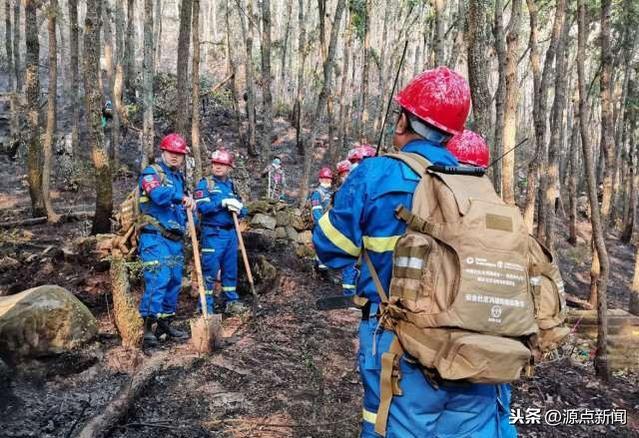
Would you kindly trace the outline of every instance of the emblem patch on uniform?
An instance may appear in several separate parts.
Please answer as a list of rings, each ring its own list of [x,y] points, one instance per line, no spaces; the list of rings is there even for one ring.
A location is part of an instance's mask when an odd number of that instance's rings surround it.
[[[154,175],[145,175],[143,178],[142,182],[142,186],[143,190],[149,193],[154,189],[160,186],[161,184],[159,177],[157,175],[153,174]]]
[[[194,193],[194,197],[197,199],[202,198],[204,197],[204,193],[203,190],[196,190]]]

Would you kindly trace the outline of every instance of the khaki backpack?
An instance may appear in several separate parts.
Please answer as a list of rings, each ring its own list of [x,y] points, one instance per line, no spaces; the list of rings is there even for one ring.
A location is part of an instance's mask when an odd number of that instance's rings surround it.
[[[382,301],[380,323],[396,334],[390,350],[382,355],[380,406],[377,416],[376,432],[384,435],[392,395],[401,395],[399,361],[404,352],[418,362],[431,382],[436,385],[443,380],[476,383],[502,383],[517,380],[525,367],[530,373],[532,364],[546,352],[556,347],[570,331],[562,326],[566,310],[560,273],[549,252],[528,233],[518,208],[504,203],[496,193],[488,177],[439,173],[429,169],[431,164],[420,155],[407,153],[385,155],[404,162],[420,175],[421,179],[414,193],[412,211],[398,205],[396,215],[407,224],[406,231],[394,248],[392,277],[387,297],[366,251],[363,255]]]
[[[141,227],[150,223],[155,225],[159,225],[156,220],[146,215],[142,215],[140,209],[140,202],[148,202],[149,200],[146,194],[140,194],[140,190],[136,183],[136,188],[131,191],[120,205],[115,215],[115,219],[117,224],[117,245],[124,255],[132,255],[137,247],[138,232]],[[159,176],[161,185],[165,185],[166,175],[161,166],[157,164],[152,164],[151,166]]]

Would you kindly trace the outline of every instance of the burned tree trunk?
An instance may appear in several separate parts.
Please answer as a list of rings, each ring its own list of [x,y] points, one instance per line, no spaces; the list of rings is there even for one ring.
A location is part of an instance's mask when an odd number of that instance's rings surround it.
[[[153,28],[154,23],[153,10],[153,0],[144,0],[144,44],[143,48],[144,52],[143,65],[143,82],[142,86],[143,104],[144,111],[143,116],[143,161],[142,166],[145,167],[152,160],[154,141],[154,125],[153,102],[153,87],[154,53]]]
[[[51,200],[50,186],[53,144],[55,135],[57,120],[57,51],[56,28],[56,17],[58,13],[58,4],[57,0],[50,0],[49,8],[47,12],[48,16],[48,38],[49,45],[48,49],[49,61],[49,76],[47,106],[47,120],[43,151],[42,188],[44,205],[48,221],[54,223],[59,222],[60,216],[55,213]]]
[[[200,5],[200,0],[193,0],[192,21],[192,38],[193,48],[192,71],[192,115],[191,140],[192,150],[195,162],[194,179],[197,183],[202,177],[202,158],[200,140],[200,50],[199,27]]]
[[[567,60],[567,52],[566,48],[569,28],[565,21],[565,0],[559,0],[556,5],[557,11],[556,18],[559,22],[561,31],[557,46],[555,61],[555,93],[551,116],[551,136],[548,151],[548,159],[545,174],[546,179],[545,196],[540,200],[546,204],[543,212],[545,216],[545,242],[547,247],[554,250],[554,237],[555,203],[560,199],[559,162],[560,147],[563,143],[562,132],[565,104],[565,99],[567,80],[566,68]]]
[[[135,19],[134,12],[135,0],[127,0],[127,20],[125,44],[125,56],[124,60],[125,72],[125,93],[132,98],[135,97],[134,83],[135,79],[135,36],[134,27]]]
[[[598,324],[597,353],[595,360],[595,368],[598,376],[604,380],[608,380],[609,376],[607,352],[607,290],[609,271],[609,261],[603,233],[602,220],[598,204],[593,155],[588,128],[589,124],[586,88],[585,67],[585,61],[586,55],[585,50],[587,35],[585,12],[585,0],[578,0],[578,42],[577,67],[578,71],[580,127],[585,171],[587,178],[588,190],[591,208],[591,220],[593,232],[593,241],[600,264],[600,275],[597,283],[597,297],[591,297],[590,303],[597,303]],[[602,15],[609,4],[609,0],[603,0],[602,7]]]
[[[228,73],[231,79],[230,80],[233,103],[235,111],[235,115],[236,131],[237,131],[240,144],[245,144],[246,140],[242,128],[240,95],[237,86],[237,63],[234,54],[234,47],[232,47],[231,36],[230,13],[230,0],[226,0],[225,22],[226,26],[226,49],[228,65]]]
[[[569,222],[569,235],[568,242],[574,246],[577,244],[577,186],[579,171],[578,155],[579,133],[579,122],[578,103],[577,99],[574,99],[573,106],[574,113],[571,140],[570,152],[569,201],[570,205]]]
[[[273,127],[273,106],[271,90],[271,21],[270,0],[262,0],[262,16],[261,49],[262,81],[263,111],[263,126],[261,152],[262,158],[265,162],[270,153],[271,142],[271,138]]]
[[[504,108],[506,93],[506,48],[503,23],[503,0],[496,0],[493,32],[497,57],[499,79],[495,96],[495,123],[494,146],[492,151],[492,156],[497,157],[502,156],[504,149],[503,143],[504,121]],[[493,168],[493,183],[497,192],[502,195],[502,162],[498,161]]]
[[[519,93],[519,85],[517,77],[517,66],[521,12],[522,7],[521,0],[512,0],[511,16],[507,38],[506,66],[505,75],[505,105],[503,137],[502,145],[503,144],[504,151],[509,151],[515,146],[517,129],[517,120]],[[505,155],[501,160],[502,166],[502,187],[501,194],[502,198],[507,204],[515,204],[514,179],[515,151],[514,151]]]
[[[601,203],[602,224],[605,232],[609,223],[612,202],[613,176],[615,154],[613,112],[612,82],[613,62],[613,51],[611,45],[611,26],[610,22],[611,6],[611,0],[602,0],[601,7],[601,63],[600,86],[601,110],[601,149],[605,155],[605,164],[603,182],[603,197]]]
[[[252,59],[254,31],[251,17],[253,16],[253,0],[247,0],[247,6],[246,10],[249,18],[248,23],[244,15],[241,11],[238,13],[240,20],[240,25],[245,36],[245,48],[246,52],[245,63],[245,68],[246,90],[245,97],[248,126],[247,136],[248,140],[248,151],[249,155],[254,157],[258,156],[256,136],[256,123],[254,72]]]
[[[488,49],[487,45],[488,37],[487,33],[488,21],[489,2],[485,0],[469,0],[466,22],[466,31],[469,85],[471,89],[473,120],[474,124],[473,129],[489,141],[491,126],[491,98],[488,79],[490,66],[485,62],[485,55]]]
[[[444,64],[444,36],[445,32],[444,17],[445,2],[442,0],[432,0],[435,12],[435,51],[434,49],[435,57],[435,65],[440,66]]]
[[[298,26],[300,30],[298,49],[298,56],[300,59],[298,63],[296,91],[296,97],[294,107],[297,151],[299,155],[303,156],[305,155],[302,128],[302,123],[303,113],[302,109],[304,81],[304,70],[307,52],[306,49],[306,25],[304,19],[304,0],[299,0],[298,5],[299,9],[298,14]]]
[[[368,103],[369,83],[369,76],[371,52],[370,45],[370,27],[371,19],[370,15],[372,7],[372,0],[366,0],[365,2],[363,55],[362,79],[361,88],[361,115],[358,122],[360,125],[358,132],[360,140],[366,142],[368,134],[368,111],[367,107]]]
[[[21,51],[20,44],[21,37],[20,28],[21,30],[20,7],[22,2],[19,0],[14,0],[13,31],[13,54],[14,58],[13,63],[16,88],[17,93],[21,93],[23,84],[22,77],[20,55]]]
[[[80,86],[79,71],[79,37],[78,14],[78,5],[77,0],[68,0],[69,22],[70,69],[71,81],[70,91],[71,93],[69,106],[71,113],[71,141],[73,154],[77,153],[79,145],[80,102],[79,95]]]
[[[39,103],[40,93],[39,70],[39,49],[37,15],[37,0],[25,0],[25,38],[27,50],[26,55],[26,73],[25,77],[27,108],[27,115],[29,130],[27,165],[27,172],[33,217],[45,216],[45,210],[42,186],[42,145],[40,135],[40,120]]]
[[[101,90],[94,85],[98,82],[98,77],[100,62],[100,30],[101,0],[87,0],[87,8],[84,31],[83,65],[85,96],[85,108],[88,125],[88,140],[92,147],[91,153],[95,171],[96,197],[96,209],[91,234],[106,233],[110,232],[110,218],[112,214],[112,183],[110,163],[104,146],[103,131],[101,125]]]
[[[15,91],[14,80],[15,82],[14,68],[13,66],[14,64],[12,46],[12,38],[11,5],[11,0],[5,0],[5,47],[7,58],[7,70],[9,77],[9,88]]]
[[[189,89],[188,70],[191,30],[192,0],[182,0],[180,10],[180,20],[178,42],[177,65],[177,117],[175,125],[177,131],[186,138],[188,137],[187,132],[188,119],[190,112],[188,107],[189,101]]]

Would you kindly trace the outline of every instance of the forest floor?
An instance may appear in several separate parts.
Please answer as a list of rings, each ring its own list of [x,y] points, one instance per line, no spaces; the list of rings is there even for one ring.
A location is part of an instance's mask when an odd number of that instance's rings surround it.
[[[361,387],[356,367],[358,313],[352,310],[316,311],[315,299],[340,293],[338,286],[323,282],[313,275],[312,263],[298,259],[288,247],[278,247],[266,255],[279,271],[275,286],[260,293],[261,314],[254,318],[228,318],[223,321],[225,341],[222,347],[210,355],[196,355],[189,345],[164,341],[159,348],[145,352],[146,357],[166,353],[166,362],[109,437],[357,437],[361,417]],[[71,437],[102,410],[132,374],[137,363],[120,344],[113,321],[108,262],[98,260],[95,255],[73,253],[70,242],[88,236],[91,222],[82,220],[52,226],[44,224],[0,230],[0,260],[12,262],[0,265],[0,296],[12,294],[42,284],[57,284],[70,290],[89,308],[99,321],[100,334],[96,342],[73,354],[39,359],[22,364],[7,387],[0,389],[0,435],[10,437]],[[541,409],[542,423],[518,425],[521,437],[639,437],[639,372],[615,371],[609,384],[604,384],[595,378],[591,355],[592,344],[573,338],[563,357],[539,366],[534,379],[524,379],[514,385],[512,409]],[[29,200],[23,161],[0,157],[0,222],[29,218]],[[581,241],[575,249],[558,238],[558,250],[568,292],[586,299],[589,283],[588,222],[580,222]],[[632,246],[620,244],[614,235],[609,238],[612,272],[609,294],[611,308],[626,308],[635,253]],[[543,422],[544,412],[553,409],[624,409],[627,413],[627,425],[570,425],[552,426]],[[63,182],[55,180],[53,198],[57,212],[93,209],[92,190],[89,177],[76,191],[65,191]],[[277,145],[293,175],[299,178],[290,126],[280,120]],[[186,329],[196,301],[186,291],[180,298],[178,324]],[[125,172],[115,179],[116,199],[122,199],[134,182]],[[221,130],[225,120],[210,121]],[[223,135],[209,131],[212,138]],[[559,233],[567,233],[562,224]]]

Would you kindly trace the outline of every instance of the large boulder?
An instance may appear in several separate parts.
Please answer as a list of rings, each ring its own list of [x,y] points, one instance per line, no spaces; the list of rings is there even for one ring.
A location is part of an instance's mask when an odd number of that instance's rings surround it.
[[[267,214],[257,213],[253,218],[250,223],[253,228],[258,228],[270,230],[274,230],[277,224],[277,222],[275,218],[271,216],[265,215]]]
[[[72,293],[61,287],[54,285],[45,285],[34,288],[6,297],[0,297],[0,356],[10,361],[14,361],[22,357],[33,357],[50,355],[72,350],[94,338],[98,332],[96,320],[87,307],[78,300]]]

